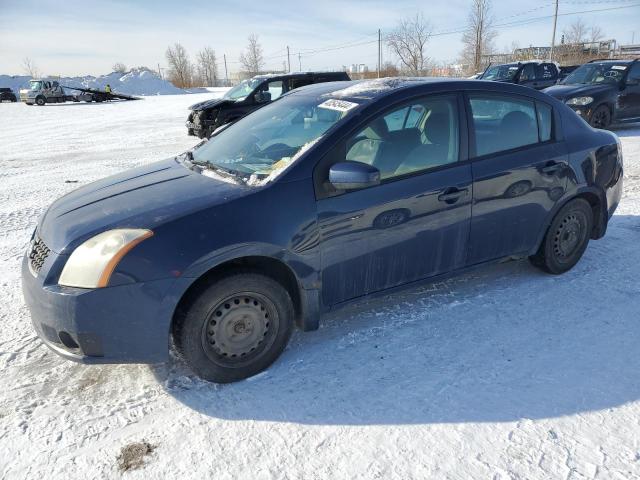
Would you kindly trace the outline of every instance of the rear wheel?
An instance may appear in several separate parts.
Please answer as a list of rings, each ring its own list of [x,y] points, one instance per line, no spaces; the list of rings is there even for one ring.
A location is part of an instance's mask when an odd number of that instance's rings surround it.
[[[254,273],[239,273],[224,278],[202,290],[189,304],[181,318],[177,318],[174,330],[174,340],[178,351],[195,373],[203,379],[219,383],[228,383],[252,376],[267,368],[279,357],[289,340],[293,327],[293,306],[289,294],[279,283],[268,277]]]
[[[609,107],[605,105],[600,105],[602,106],[597,107],[593,113],[589,122],[592,127],[602,129],[606,129],[611,123],[611,113]]]
[[[563,207],[554,218],[537,253],[530,258],[531,262],[539,268],[549,273],[556,274],[564,273],[574,267],[580,259],[587,247],[593,225],[593,212],[589,203],[582,199],[574,199]]]

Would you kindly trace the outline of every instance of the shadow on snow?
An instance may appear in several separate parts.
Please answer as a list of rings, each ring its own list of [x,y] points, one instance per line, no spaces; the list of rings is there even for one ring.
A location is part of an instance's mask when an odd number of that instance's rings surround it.
[[[639,216],[615,216],[604,239],[591,243],[580,264],[563,276],[545,275],[524,262],[512,262],[488,267],[463,276],[357,306],[338,311],[325,320],[319,332],[295,333],[286,352],[267,372],[245,381],[227,385],[215,385],[196,379],[180,361],[151,368],[168,393],[187,406],[210,417],[238,420],[282,421],[309,424],[348,424],[352,425],[490,422],[554,417],[615,407],[640,398],[640,322],[640,290],[638,279],[640,224]]]

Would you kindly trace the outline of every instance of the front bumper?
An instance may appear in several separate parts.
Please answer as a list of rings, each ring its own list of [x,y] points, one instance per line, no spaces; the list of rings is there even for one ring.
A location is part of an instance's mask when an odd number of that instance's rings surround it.
[[[180,279],[168,279],[97,289],[86,289],[63,287],[51,281],[64,264],[66,257],[51,252],[37,277],[29,269],[27,256],[22,261],[22,284],[24,298],[30,312],[34,328],[44,343],[56,353],[67,359],[87,364],[118,363],[153,363],[165,361],[168,357],[170,323],[178,298],[167,294]]]

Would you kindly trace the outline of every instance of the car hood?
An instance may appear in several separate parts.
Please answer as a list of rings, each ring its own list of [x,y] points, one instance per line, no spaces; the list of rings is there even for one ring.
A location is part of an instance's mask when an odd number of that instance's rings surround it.
[[[604,92],[615,90],[616,86],[614,85],[593,85],[571,84],[566,85],[562,84],[563,85],[555,85],[543,90],[543,92],[548,94],[559,100],[564,101],[574,97],[581,96],[592,95]]]
[[[41,219],[38,228],[38,235],[50,249],[57,253],[68,253],[85,240],[101,232],[114,228],[128,227],[152,229],[159,225],[193,212],[227,202],[252,191],[251,187],[233,184],[207,177],[189,169],[176,159],[168,159],[100,180],[80,188],[56,200]]]
[[[219,99],[214,99],[208,100],[194,104],[189,107],[189,110],[196,111],[206,110],[211,108],[234,103],[233,101],[221,98]]]

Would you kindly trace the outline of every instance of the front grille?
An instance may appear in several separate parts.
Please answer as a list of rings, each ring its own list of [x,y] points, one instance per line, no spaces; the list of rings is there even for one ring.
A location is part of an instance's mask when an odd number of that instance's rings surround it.
[[[31,248],[29,252],[29,265],[32,272],[37,276],[41,269],[44,263],[51,251],[46,245],[40,238],[36,236],[33,241]]]

